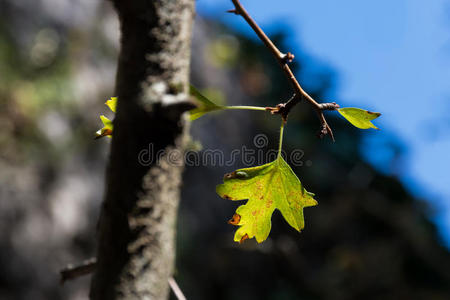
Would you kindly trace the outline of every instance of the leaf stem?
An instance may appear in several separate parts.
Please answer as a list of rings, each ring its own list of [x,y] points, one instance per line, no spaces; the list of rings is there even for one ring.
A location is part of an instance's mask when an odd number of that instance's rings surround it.
[[[282,120],[280,130],[279,144],[278,151],[277,159],[278,159],[282,156],[281,155],[283,140],[284,127],[285,123],[283,119]]]
[[[237,110],[251,110],[266,111],[266,109],[265,107],[249,106],[224,106],[224,109]]]

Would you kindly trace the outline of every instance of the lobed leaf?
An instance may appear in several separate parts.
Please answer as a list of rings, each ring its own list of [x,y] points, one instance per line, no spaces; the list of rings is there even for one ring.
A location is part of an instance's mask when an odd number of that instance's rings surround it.
[[[198,106],[190,111],[190,116],[191,120],[195,120],[199,118],[205,114],[212,111],[220,110],[224,109],[224,107],[220,105],[218,105],[213,102],[200,93],[194,86],[190,85],[190,95],[198,102]]]
[[[367,129],[371,128],[378,129],[371,121],[377,118],[381,115],[381,113],[369,111],[357,108],[353,108],[349,107],[350,108],[342,108],[338,109],[338,112],[353,125],[358,128],[363,129]]]
[[[99,129],[96,133],[96,139],[106,136],[110,137],[111,138],[113,130],[113,122],[109,119],[103,115],[101,115],[100,118],[104,126],[103,128]]]
[[[304,223],[303,208],[317,205],[317,201],[313,198],[314,194],[310,193],[305,190],[297,177],[290,167],[280,155],[275,161],[264,165],[251,168],[240,169],[224,176],[224,183],[216,186],[216,192],[223,198],[235,201],[248,199],[247,203],[238,207],[234,216],[228,223],[239,226],[234,237],[234,241],[241,242],[247,239],[255,238],[258,243],[260,243],[267,239],[271,229],[271,217],[275,209],[279,210],[286,221],[294,228],[298,231],[304,229]]]
[[[107,100],[105,103],[111,110],[112,111],[115,113],[116,112],[117,98],[118,97],[111,97],[111,99]]]
[[[111,138],[113,130],[113,122],[109,119],[103,115],[101,115],[100,118],[104,126],[103,128],[99,129],[96,133],[96,138],[94,139],[98,139],[102,137],[107,136]],[[108,100],[104,103],[110,108],[111,111],[116,112],[117,98],[118,97],[110,97],[112,98]]]

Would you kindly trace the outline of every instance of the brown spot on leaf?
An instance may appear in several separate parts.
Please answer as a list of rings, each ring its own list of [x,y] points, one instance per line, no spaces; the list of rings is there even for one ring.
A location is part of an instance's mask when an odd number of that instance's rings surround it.
[[[233,172],[229,173],[228,173],[224,175],[224,180],[227,179],[231,179],[235,178],[236,174],[236,171]]]
[[[98,139],[105,136],[111,136],[113,132],[111,129],[107,128],[103,128],[101,131],[101,133],[94,138],[97,139]]]
[[[264,189],[263,188],[263,185],[259,179],[255,184],[257,189],[260,190]]]
[[[228,200],[232,200],[232,199],[229,195],[225,194],[224,193],[223,198]]]
[[[369,114],[373,114],[377,116],[377,117],[381,115],[381,113],[369,111],[366,112]]]
[[[105,129],[102,133],[102,135],[112,135],[112,130],[110,129]]]
[[[241,239],[239,242],[239,243],[243,243],[245,240],[249,239],[249,238],[248,234],[245,234]]]
[[[238,225],[240,221],[241,217],[239,214],[234,214],[232,218],[232,220],[231,218],[228,222],[228,224],[234,225]]]
[[[257,212],[255,209],[253,212],[252,210],[252,215],[255,216],[256,216]]]
[[[229,179],[234,178],[234,177],[236,173],[236,171],[230,173],[228,173],[223,176],[224,181],[225,179]]]

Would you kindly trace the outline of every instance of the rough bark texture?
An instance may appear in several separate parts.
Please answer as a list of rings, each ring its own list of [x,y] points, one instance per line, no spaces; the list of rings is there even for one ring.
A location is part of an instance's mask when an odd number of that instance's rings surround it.
[[[190,53],[191,28],[194,11],[194,0],[114,0],[114,4],[119,15],[121,27],[121,46],[116,83],[116,95],[119,97],[106,182],[106,193],[99,222],[98,239],[97,268],[92,280],[90,298],[95,299],[167,299],[169,290],[168,278],[172,275],[175,249],[175,228],[183,163],[181,158],[186,132],[185,111],[190,107],[187,99]],[[157,161],[157,152],[163,153]]]

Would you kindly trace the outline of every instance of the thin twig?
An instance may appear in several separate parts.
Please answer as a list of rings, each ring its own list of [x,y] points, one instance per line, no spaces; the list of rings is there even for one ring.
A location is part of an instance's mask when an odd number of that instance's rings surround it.
[[[336,110],[340,106],[335,103],[324,103],[320,104],[313,99],[300,85],[288,64],[290,62],[294,59],[294,55],[289,52],[285,54],[281,52],[264,32],[256,23],[241,4],[239,0],[231,0],[235,7],[236,8],[228,11],[229,12],[242,16],[274,56],[279,64],[288,80],[291,84],[294,90],[295,94],[288,102],[279,104],[276,107],[268,108],[269,111],[274,114],[280,114],[285,122],[291,109],[302,99],[306,99],[307,102],[310,103],[317,113],[321,124],[320,138],[329,133],[334,142],[334,137],[330,127],[327,123],[323,113],[324,110]]]
[[[65,281],[75,279],[82,276],[87,275],[93,272],[96,266],[96,258],[92,258],[90,259],[85,261],[81,264],[77,266],[69,266],[66,268],[60,271],[61,277],[61,284],[65,284]]]
[[[93,273],[97,265],[96,258],[92,258],[85,261],[81,264],[77,266],[70,266],[60,271],[61,277],[61,284],[64,284],[68,280],[72,280],[88,274]],[[168,280],[169,285],[172,290],[177,298],[177,299],[182,300],[186,300],[186,298],[172,276]]]
[[[186,298],[173,277],[170,277],[168,281],[171,288],[178,300],[186,300]]]

